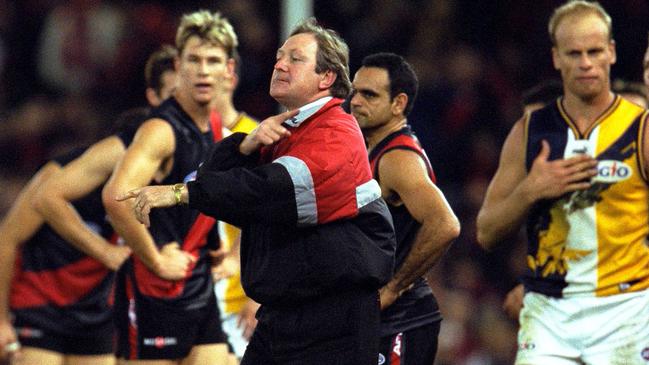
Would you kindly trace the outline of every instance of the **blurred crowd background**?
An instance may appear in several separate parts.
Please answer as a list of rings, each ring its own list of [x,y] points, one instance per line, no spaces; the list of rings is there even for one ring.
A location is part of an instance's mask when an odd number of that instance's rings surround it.
[[[352,74],[366,55],[380,50],[403,54],[414,66],[421,82],[419,96],[409,120],[433,163],[438,181],[462,223],[462,234],[430,277],[444,316],[437,364],[442,365],[510,364],[515,350],[517,322],[508,319],[500,309],[504,294],[515,285],[525,264],[524,243],[522,236],[487,254],[475,244],[475,218],[488,183],[497,166],[500,147],[511,125],[522,115],[521,92],[542,80],[559,77],[552,67],[547,22],[553,8],[564,2],[557,0],[313,0],[314,14],[321,23],[338,31],[350,45]],[[240,39],[241,81],[235,97],[235,106],[260,120],[277,112],[277,104],[266,94],[279,38],[281,15],[280,0],[226,0],[170,2],[135,0],[0,0],[0,218],[6,211],[25,182],[44,160],[78,145],[90,143],[106,133],[121,110],[145,105],[143,68],[148,55],[163,43],[173,43],[180,14],[199,9],[219,10],[232,22]],[[612,71],[613,77],[640,82],[643,54],[647,44],[649,2],[645,0],[605,0],[599,1],[611,15],[619,59]]]

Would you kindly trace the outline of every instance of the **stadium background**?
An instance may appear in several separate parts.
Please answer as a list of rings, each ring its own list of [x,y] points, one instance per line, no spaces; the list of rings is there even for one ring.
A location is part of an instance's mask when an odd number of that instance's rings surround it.
[[[524,264],[522,238],[503,243],[500,249],[486,254],[475,243],[474,221],[487,184],[496,168],[500,147],[511,125],[521,114],[520,93],[543,79],[559,77],[552,67],[547,22],[553,8],[564,1],[550,0],[403,0],[313,0],[313,13],[321,23],[338,31],[350,45],[352,74],[364,56],[375,51],[392,51],[404,55],[414,66],[420,78],[420,93],[410,120],[431,159],[440,185],[462,222],[463,233],[430,277],[444,314],[437,364],[510,364],[515,350],[516,323],[506,319],[500,308],[504,294],[514,286]],[[260,119],[277,112],[277,105],[266,93],[281,29],[281,5],[280,0],[164,1],[88,0],[0,0],[0,213],[2,217],[24,183],[45,159],[80,144],[88,144],[106,132],[120,111],[145,104],[143,70],[146,57],[162,43],[172,43],[180,14],[199,9],[219,10],[232,21],[240,41],[242,79],[234,100],[237,107]],[[649,25],[649,0],[609,0],[600,2],[611,15],[619,60],[612,70],[613,77],[640,82]]]

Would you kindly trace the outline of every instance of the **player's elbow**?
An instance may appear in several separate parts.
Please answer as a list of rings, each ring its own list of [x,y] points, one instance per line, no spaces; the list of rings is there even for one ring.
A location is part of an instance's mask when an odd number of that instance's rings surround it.
[[[117,200],[118,193],[115,186],[107,184],[102,191],[102,202],[104,206],[106,212],[109,218],[113,221],[115,220],[122,214],[124,203]]]
[[[450,214],[444,218],[441,224],[437,225],[437,234],[439,238],[438,242],[443,242],[444,246],[442,249],[444,250],[448,249],[451,245],[459,236],[461,232],[461,225],[458,218],[454,214]]]
[[[486,250],[490,250],[492,247],[491,240],[490,242],[488,234],[482,230],[478,229],[476,235],[476,239],[479,246]]]
[[[56,202],[56,197],[52,194],[42,189],[38,189],[40,190],[35,191],[29,199],[32,208],[39,214],[44,217],[48,216]]]
[[[476,225],[476,239],[478,244],[485,250],[491,250],[494,246],[497,241],[494,234],[490,224],[487,224],[483,214],[479,214],[477,218]]]
[[[461,232],[461,225],[459,219],[454,215],[452,215],[447,221],[445,227],[446,225],[446,232],[447,242],[449,242],[449,244],[459,237],[459,236]]]

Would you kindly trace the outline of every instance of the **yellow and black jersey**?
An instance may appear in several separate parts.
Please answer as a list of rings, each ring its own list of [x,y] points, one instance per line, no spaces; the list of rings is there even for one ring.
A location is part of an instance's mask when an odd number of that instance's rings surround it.
[[[649,232],[649,196],[642,152],[642,133],[646,127],[647,111],[616,95],[614,102],[584,133],[580,133],[564,109],[561,100],[529,115],[526,121],[526,165],[528,172],[541,147],[541,140],[547,140],[551,149],[550,160],[566,158],[582,153],[596,157],[598,174],[594,177],[590,188],[566,194],[556,199],[539,201],[532,209],[527,221],[528,247],[528,271],[524,278],[526,289],[555,297],[580,296],[604,296],[647,289],[649,285],[649,248],[646,243]]]
[[[220,303],[220,309],[225,315],[240,312],[242,308],[248,299],[241,285],[240,271],[232,276],[223,280],[223,283],[217,285],[217,297]],[[238,132],[249,133],[258,126],[259,122],[249,116],[245,113],[241,112],[231,130],[223,127],[223,137]],[[218,223],[219,235],[222,247],[229,251],[240,234],[240,229],[232,225],[219,221]]]

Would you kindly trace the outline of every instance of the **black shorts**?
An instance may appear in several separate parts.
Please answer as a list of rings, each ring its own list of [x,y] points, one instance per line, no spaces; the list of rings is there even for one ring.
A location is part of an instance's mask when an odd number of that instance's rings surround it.
[[[258,323],[240,365],[296,365],[301,364],[317,365],[322,364],[377,365],[380,314],[377,290],[356,290],[333,294],[307,303],[303,303],[281,308],[272,308],[262,305],[257,313]]]
[[[14,324],[21,346],[50,350],[65,355],[100,355],[113,354],[115,346],[114,328],[112,323],[108,323],[102,326],[82,331],[77,335],[73,336],[54,332],[42,329],[24,322],[17,318]]]
[[[430,365],[434,363],[438,344],[438,337],[440,329],[440,320],[426,325],[418,327],[393,335],[381,338],[378,365]]]
[[[197,345],[227,343],[226,336],[222,329],[219,311],[213,291],[206,306],[193,310],[181,310],[151,298],[133,297],[121,297],[122,293],[116,292],[115,311],[115,325],[117,329],[117,357],[132,360],[180,359],[187,357],[192,348]]]

